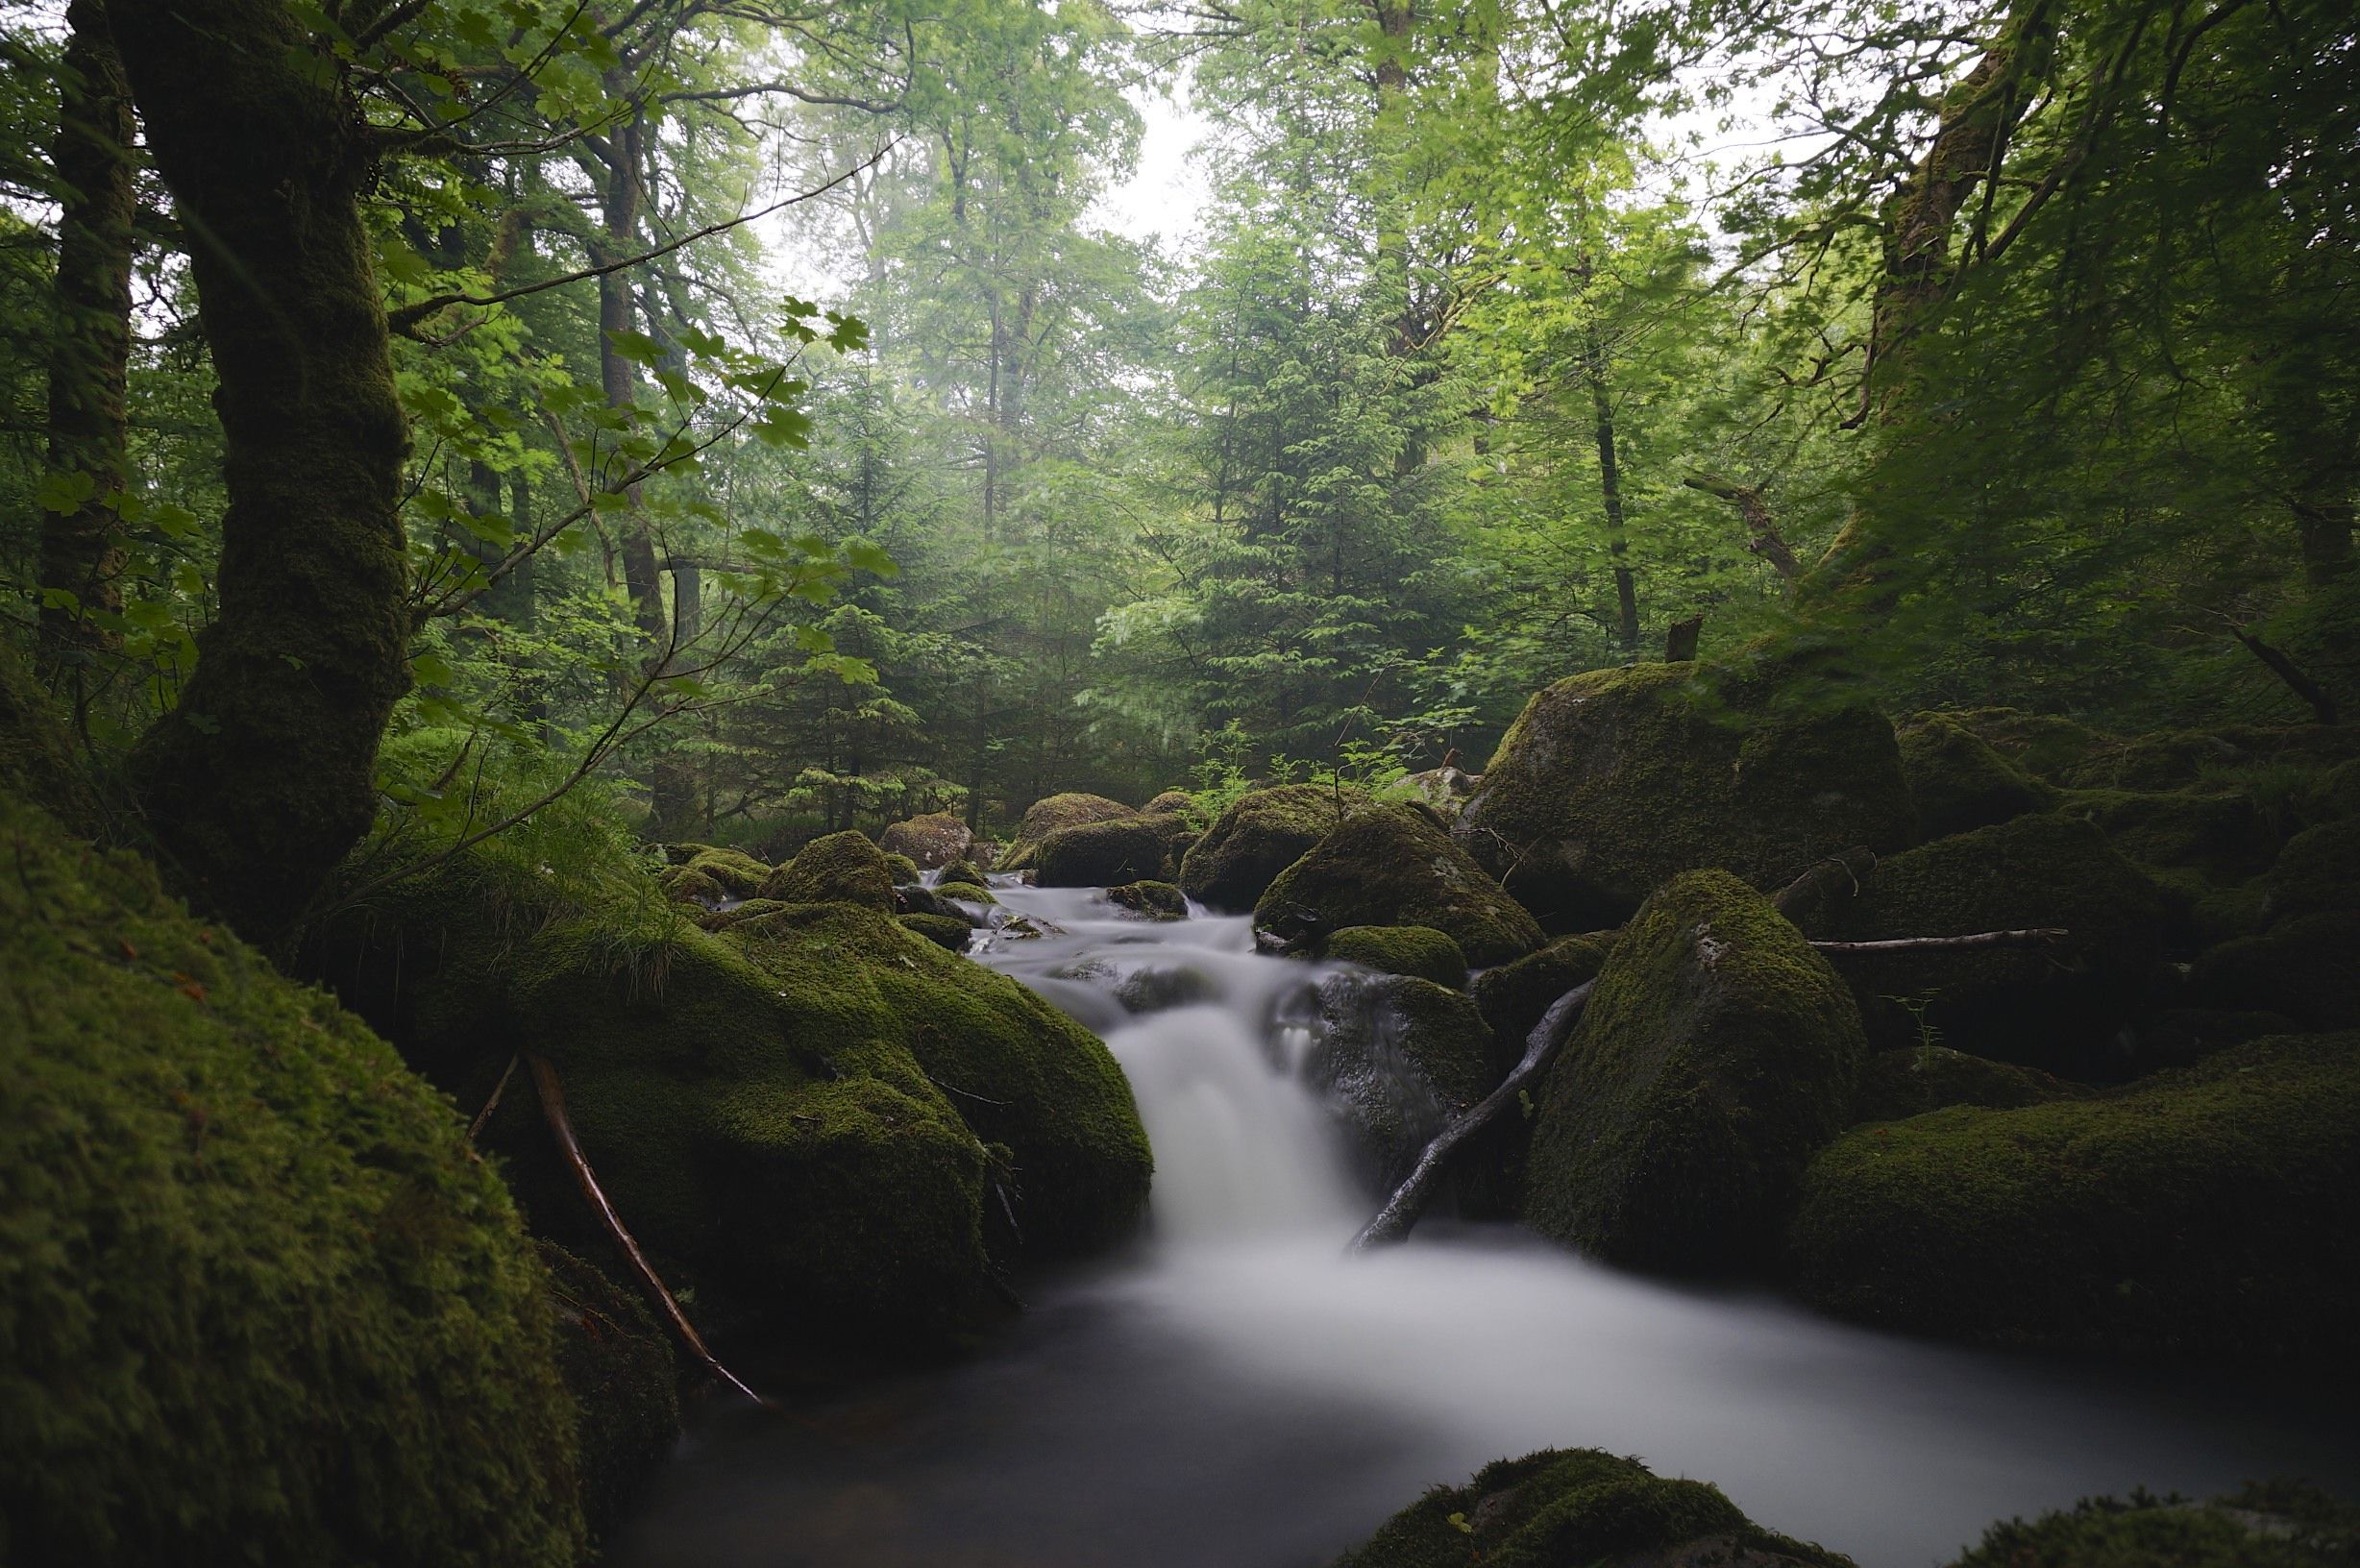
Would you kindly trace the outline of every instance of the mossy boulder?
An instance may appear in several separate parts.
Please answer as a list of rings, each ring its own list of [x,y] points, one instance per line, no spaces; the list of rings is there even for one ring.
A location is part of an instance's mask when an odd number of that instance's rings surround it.
[[[2102,748],[2119,744],[2114,737],[2069,718],[2001,707],[1944,711],[1943,717],[1968,730],[2028,776],[2057,784],[2085,758]]]
[[[1081,793],[1064,793],[1042,798],[1027,808],[1006,851],[996,861],[997,870],[1014,871],[1035,869],[1041,845],[1056,830],[1139,817],[1139,813],[1129,806],[1104,796]]]
[[[2202,730],[2179,729],[2151,732],[2132,737],[2102,741],[2059,770],[2059,781],[2071,788],[2174,793],[2199,784],[2205,774],[2251,760],[2248,750],[2224,735]]]
[[[1655,1268],[1712,1267],[1752,1257],[1768,1238],[1806,1164],[1848,1124],[1865,1045],[1857,1010],[1841,979],[1769,902],[1727,871],[1696,871],[1676,877],[1643,906],[1605,962],[1582,1023],[1542,1088],[1527,1172],[1525,1216],[1541,1233],[1614,1261]]]
[[[730,896],[745,898],[760,896],[763,884],[773,875],[773,868],[746,852],[732,848],[701,847],[684,865],[685,871],[697,874],[719,886]]]
[[[658,1323],[646,1302],[599,1266],[550,1242],[538,1246],[549,1275],[559,1371],[578,1410],[576,1429],[584,1515],[593,1535],[604,1533],[644,1482],[665,1460],[681,1432],[678,1361],[667,1329]]]
[[[1921,1021],[1943,1045],[2075,1077],[2109,1070],[2116,1033],[2145,1005],[2160,963],[2165,926],[2163,900],[2150,878],[2121,856],[2090,822],[2064,812],[2029,816],[1936,842],[1881,861],[1855,898],[1836,906],[1811,936],[1853,940],[1960,935],[2003,929],[2063,928],[2071,937],[2055,947],[1838,955],[1834,962],[1859,998],[1874,1038],[1891,1048],[1917,1041]]]
[[[1168,870],[1167,835],[1154,819],[1136,817],[1059,828],[1046,835],[1033,855],[1037,884],[1044,887],[1106,887],[1143,880],[1161,880]]]
[[[1364,796],[1321,785],[1284,785],[1250,792],[1233,802],[1187,853],[1179,870],[1179,883],[1189,895],[1218,911],[1250,911],[1278,875],[1333,831],[1347,816],[1367,805]]]
[[[1872,1053],[1862,1066],[1852,1119],[1862,1122],[1905,1119],[1933,1110],[1961,1105],[2004,1109],[2086,1095],[2090,1090],[2049,1074],[1932,1044]]]
[[[963,858],[952,862],[942,868],[936,884],[968,884],[977,886],[988,886],[988,873],[971,860]]]
[[[1152,920],[1171,920],[1185,919],[1187,915],[1186,897],[1178,887],[1167,881],[1143,880],[1108,887],[1106,896],[1110,902],[1125,912]]]
[[[2273,921],[2326,913],[2360,911],[2360,818],[2326,823],[2301,832],[2289,841],[2265,879],[2265,917]]]
[[[1185,817],[1195,810],[1194,798],[1190,793],[1179,790],[1165,790],[1147,800],[1140,809],[1143,815],[1168,815]]]
[[[1533,1029],[1562,993],[1597,976],[1619,933],[1612,930],[1561,937],[1521,959],[1485,970],[1471,981],[1470,991],[1492,1032],[1502,1073],[1521,1058]]]
[[[932,891],[938,898],[957,900],[986,906],[996,905],[998,901],[996,894],[980,879],[973,881],[946,879],[937,883]]]
[[[888,855],[905,855],[921,870],[942,868],[965,856],[973,841],[972,832],[960,817],[944,811],[921,816],[888,825],[878,839],[879,848]]]
[[[8,1104],[0,1143],[0,1504],[10,1561],[37,1563],[573,1565],[582,1554],[572,1405],[558,1377],[544,1272],[493,1169],[471,1154],[458,1112],[330,996],[288,981],[260,954],[165,897],[143,861],[86,849],[46,814],[0,795],[11,870],[0,886],[9,998],[0,1049]]]
[[[922,869],[909,855],[884,850],[883,856],[891,881],[897,889],[919,884],[922,876]]]
[[[2360,1325],[2348,1309],[2348,1281],[2360,1275],[2360,1034],[2262,1040],[2097,1097],[2001,1110],[1956,1108],[1850,1132],[1811,1163],[1786,1239],[1786,1273],[1806,1299],[1834,1313],[1879,1325],[1999,1343],[2308,1358],[2313,1364],[2348,1363],[2360,1348]]]
[[[2222,1010],[2280,1012],[2315,1029],[2360,1027],[2360,912],[2330,912],[2280,921],[2263,933],[2228,942],[2205,952],[2197,960],[2192,976],[2192,999],[2200,1006]]]
[[[2093,821],[2126,858],[2153,871],[2194,871],[2212,883],[2232,885],[2251,879],[2268,869],[2280,850],[2282,836],[2250,796],[2233,791],[2153,793],[2115,790],[2075,790],[2060,793],[2058,810]]]
[[[1409,925],[1393,926],[1366,925],[1345,927],[1330,934],[1322,946],[1322,956],[1389,974],[1416,977],[1456,991],[1465,988],[1468,970],[1465,955],[1449,934],[1428,926]]]
[[[1487,1465],[1463,1487],[1437,1487],[1384,1524],[1370,1540],[1337,1558],[1333,1568],[1556,1568],[1611,1564],[1648,1568],[1853,1568],[1849,1558],[1764,1531],[1708,1482],[1659,1478],[1637,1460],[1594,1450],[1545,1450]]]
[[[733,896],[727,888],[706,871],[686,866],[667,867],[658,873],[658,882],[672,901],[711,910]]]
[[[1535,919],[1427,815],[1410,808],[1385,805],[1360,813],[1343,821],[1272,881],[1255,906],[1256,924],[1263,927],[1311,917],[1327,931],[1356,925],[1419,925],[1447,933],[1471,965],[1493,965],[1512,961],[1539,947],[1543,936]]]
[[[963,918],[936,914],[911,913],[897,917],[897,924],[953,953],[964,953],[973,935],[974,926]]]
[[[1950,1568],[2349,1568],[2360,1559],[2360,1510],[2306,1484],[2254,1483],[2232,1495],[2202,1505],[2141,1492],[2126,1500],[2095,1497],[2028,1521],[2017,1518],[1988,1528],[1979,1545],[1954,1561]]]
[[[1484,1097],[1497,1080],[1489,1066],[1488,1032],[1469,998],[1461,992],[1416,977],[1337,972],[1317,987],[1318,1019],[1303,1068],[1306,1079],[1340,1106],[1367,1178],[1387,1189],[1405,1177],[1424,1147],[1453,1115]]]
[[[776,869],[762,883],[755,895],[789,903],[843,902],[890,914],[896,907],[893,879],[883,855],[874,843],[857,831],[844,831],[817,838],[802,847],[791,862]]]
[[[2136,1052],[2141,1066],[2152,1068],[2188,1066],[2222,1049],[2271,1036],[2301,1033],[2303,1024],[2294,1017],[2274,1012],[2194,1007],[2162,1010],[2142,1021],[2137,1034]]]
[[[1663,881],[1685,869],[1717,868],[1763,890],[1782,887],[1818,860],[1856,845],[1882,853],[1915,842],[1914,812],[1890,723],[1865,707],[1774,715],[1764,696],[1688,663],[1595,671],[1558,682],[1534,698],[1506,735],[1461,820],[1457,836],[1553,931],[1616,925]]]
[[[1930,839],[2001,822],[2054,804],[2055,790],[2025,773],[1983,740],[1944,713],[1925,712],[1897,723],[1895,733],[1901,767],[1916,809],[1920,831]]]

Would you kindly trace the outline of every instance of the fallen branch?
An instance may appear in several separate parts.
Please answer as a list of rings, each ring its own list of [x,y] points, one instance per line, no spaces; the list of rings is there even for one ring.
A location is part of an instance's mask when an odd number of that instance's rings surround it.
[[[1775,896],[1772,905],[1782,915],[1795,921],[1824,901],[1831,905],[1856,895],[1878,863],[1878,857],[1865,847],[1852,847],[1816,862]]]
[[[512,1055],[483,1106],[470,1123],[467,1133],[467,1141],[472,1145],[502,1102],[503,1094],[514,1072],[518,1059]]]
[[[553,1066],[539,1054],[524,1053],[551,1129],[581,1192],[599,1217],[644,1287],[666,1317],[676,1335],[707,1371],[766,1409],[776,1409],[773,1402],[754,1392],[714,1357],[620,1219],[602,1190],[578,1143],[567,1115],[560,1082]]]
[[[2028,929],[1991,931],[1946,937],[1915,937],[1863,941],[1810,941],[1810,946],[1823,953],[1868,954],[1935,950],[2046,947],[2069,941],[2071,933],[2063,928],[2031,928]]]
[[[1568,991],[1553,1004],[1529,1035],[1527,1051],[1520,1062],[1489,1095],[1455,1119],[1428,1143],[1409,1176],[1402,1182],[1386,1204],[1353,1240],[1348,1250],[1357,1253],[1404,1239],[1420,1215],[1451,1157],[1466,1140],[1488,1124],[1528,1087],[1543,1077],[1582,1016],[1594,985],[1594,979]]]

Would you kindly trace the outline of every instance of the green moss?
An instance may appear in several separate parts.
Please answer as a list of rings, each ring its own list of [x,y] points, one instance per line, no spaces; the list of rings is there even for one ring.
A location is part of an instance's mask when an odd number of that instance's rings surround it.
[[[1384,926],[1349,926],[1330,934],[1323,946],[1322,957],[1354,964],[1385,973],[1420,978],[1456,991],[1465,987],[1468,968],[1463,952],[1448,934],[1425,925]]]
[[[542,1273],[497,1177],[468,1152],[456,1112],[332,998],[285,980],[259,954],[164,897],[145,863],[82,848],[44,814],[0,796],[11,871],[0,883],[10,999],[0,1056],[10,1104],[0,1130],[0,1506],[12,1559],[29,1562],[571,1565],[580,1551],[572,1409],[556,1375]]]
[[[2249,752],[2217,733],[2195,730],[2164,730],[2099,744],[2062,769],[2059,781],[2072,788],[2125,791],[2176,792],[2199,785],[2207,772],[2249,761]]]
[[[971,860],[961,859],[952,862],[944,867],[938,879],[938,884],[967,884],[981,887],[988,886],[987,873]]]
[[[897,924],[954,953],[964,953],[973,934],[974,927],[963,918],[921,913],[897,916]]]
[[[1463,819],[1457,837],[1553,930],[1578,930],[1618,924],[1654,890],[1678,871],[1712,866],[1763,889],[1782,886],[1814,862],[1855,845],[1884,852],[1915,841],[1914,814],[1891,728],[1881,717],[1859,707],[1785,716],[1771,712],[1766,695],[1738,688],[1701,667],[1683,664],[1595,671],[1561,681],[1536,696],[1505,736]]]
[[[1140,808],[1143,815],[1163,815],[1185,816],[1196,808],[1194,798],[1190,793],[1179,790],[1166,790],[1153,796]]]
[[[1699,871],[1678,877],[1645,904],[1605,962],[1580,1029],[1543,1085],[1527,1175],[1526,1217],[1540,1232],[1613,1260],[1650,1266],[1713,1266],[1758,1251],[1807,1161],[1847,1123],[1865,1045],[1857,1012],[1840,978],[1768,902],[1727,872]]]
[[[2348,1568],[2360,1559],[2360,1511],[2306,1484],[2259,1484],[2203,1506],[2140,1492],[2128,1499],[2094,1498],[2028,1521],[2018,1518],[1995,1526],[1951,1568]]]
[[[767,875],[756,895],[790,903],[845,902],[890,914],[895,908],[892,874],[882,854],[868,837],[852,830],[816,838],[798,852],[794,860]]]
[[[889,825],[879,839],[879,846],[889,855],[904,855],[919,868],[929,869],[946,866],[965,855],[972,842],[972,833],[962,819],[951,813],[932,813]]]
[[[675,902],[699,905],[710,909],[731,896],[727,888],[703,870],[684,866],[668,868],[657,876],[658,883]]]
[[[1489,1061],[1488,1032],[1469,998],[1458,992],[1416,977],[1337,973],[1318,987],[1319,1026],[1304,1066],[1305,1077],[1340,1106],[1369,1179],[1388,1188],[1407,1176],[1418,1154],[1451,1116],[1483,1097],[1496,1082]]]
[[[1180,867],[1179,883],[1189,895],[1218,911],[1250,911],[1278,875],[1367,801],[1360,793],[1322,785],[1286,785],[1250,792],[1233,802],[1186,854]]]
[[[2324,913],[2360,911],[2360,819],[2332,822],[2305,830],[2290,840],[2265,878],[2266,915],[2274,921]]]
[[[1106,887],[1166,875],[1168,836],[1153,819],[1130,817],[1054,829],[1041,841],[1033,856],[1038,885],[1045,887]]]
[[[1487,1465],[1463,1487],[1438,1487],[1387,1522],[1369,1541],[1337,1558],[1334,1568],[1563,1568],[1571,1565],[1745,1563],[1759,1568],[1851,1568],[1850,1559],[1758,1528],[1716,1488],[1701,1482],[1657,1478],[1641,1462],[1594,1450],[1546,1450]]]
[[[2360,1346],[2347,1295],[2360,1262],[2360,1035],[2263,1040],[2103,1096],[2006,1110],[1953,1109],[1851,1132],[1812,1163],[1787,1239],[1788,1273],[1807,1299],[1840,1314],[1881,1325],[2004,1343],[2154,1349],[2350,1360]]]
[[[2200,1008],[2180,1008],[2160,1012],[2143,1022],[2137,1034],[2136,1052],[2140,1066],[2149,1069],[2189,1066],[2219,1050],[2271,1036],[2300,1033],[2301,1025],[2298,1019],[2278,1013]]]
[[[2118,744],[2113,738],[2073,720],[2058,716],[2029,713],[2011,708],[1997,707],[1967,710],[1951,710],[1942,715],[1986,743],[2026,774],[2055,784],[2075,766],[2099,749]]]
[[[1468,988],[1494,1035],[1496,1060],[1503,1075],[1523,1054],[1531,1032],[1551,1005],[1564,992],[1597,975],[1619,934],[1613,930],[1561,937],[1522,959],[1482,971]]]
[[[1897,1120],[1951,1106],[2011,1108],[2083,1095],[2089,1091],[2052,1075],[1935,1045],[1927,1045],[1872,1053],[1863,1066],[1854,1105],[1853,1119],[1863,1122]]]
[[[1921,833],[1934,839],[2003,821],[2053,805],[2055,793],[2049,785],[2029,777],[1973,732],[1941,713],[1920,713],[1895,726],[1901,767],[1916,809]]]
[[[1178,887],[1168,882],[1148,880],[1108,887],[1107,899],[1118,907],[1150,919],[1167,920],[1186,919],[1186,897]]]
[[[906,854],[887,851],[883,856],[891,882],[897,888],[918,884],[921,879],[921,869],[915,860]]]
[[[1045,797],[1028,807],[1006,852],[997,859],[997,869],[1005,872],[1034,868],[1043,842],[1058,829],[1138,817],[1133,808],[1103,796],[1080,793],[1067,793]]]
[[[2148,869],[2195,870],[2218,885],[2241,883],[2265,871],[2279,850],[2280,836],[2249,795],[2220,792],[2148,793],[2095,789],[2063,792],[2058,810],[2093,821],[2126,858]]]
[[[774,869],[750,855],[733,848],[704,848],[686,862],[686,869],[702,874],[721,886],[732,896],[747,898],[762,895],[761,890]]]
[[[938,897],[955,899],[990,906],[997,904],[997,899],[991,890],[979,881],[952,880],[946,879],[937,883],[933,890]]]
[[[2085,820],[2056,813],[2031,816],[1936,842],[1880,862],[1858,895],[1835,910],[1831,927],[1810,934],[1858,941],[2056,926],[2072,933],[2066,943],[2051,949],[2001,949],[1840,956],[1834,961],[1868,1011],[1873,1036],[1891,1047],[1915,1041],[1914,1021],[1886,998],[1917,998],[1942,1044],[2076,1077],[2102,1070],[2115,1032],[2146,1004],[2161,959],[2164,905],[2151,879],[2123,858]]]
[[[2200,1005],[2215,1009],[2274,1011],[2290,1015],[2310,1027],[2327,1029],[2360,1025],[2360,965],[2353,961],[2360,948],[2360,912],[2331,912],[2280,921],[2262,934],[2228,942],[2200,955],[2194,968],[2193,997]]]
[[[670,1336],[643,1300],[585,1260],[546,1241],[537,1248],[549,1272],[559,1371],[577,1409],[576,1431],[585,1519],[594,1534],[602,1534],[619,1519],[623,1507],[668,1456],[681,1430],[677,1361]]]
[[[78,835],[93,835],[100,825],[97,801],[69,732],[11,645],[0,640],[0,791],[46,808]]]
[[[1479,965],[1507,963],[1538,947],[1543,938],[1536,921],[1426,815],[1411,808],[1389,806],[1370,809],[1346,820],[1273,880],[1256,906],[1257,925],[1269,925],[1309,911],[1328,930],[1356,925],[1423,925],[1444,932],[1456,942],[1468,962]]]

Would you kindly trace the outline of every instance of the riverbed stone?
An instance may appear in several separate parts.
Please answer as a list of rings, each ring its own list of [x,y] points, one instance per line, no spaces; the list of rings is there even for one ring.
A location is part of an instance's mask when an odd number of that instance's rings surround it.
[[[880,849],[889,855],[905,855],[921,870],[940,869],[965,856],[973,841],[972,833],[964,820],[952,813],[943,812],[919,816],[888,825],[878,840]]]
[[[1524,1054],[1531,1034],[1550,1006],[1568,991],[1596,977],[1619,934],[1612,930],[1561,937],[1521,959],[1482,971],[1468,987],[1493,1035],[1495,1055],[1503,1076]]]
[[[1321,957],[1355,964],[1384,973],[1417,977],[1456,991],[1466,987],[1468,964],[1457,942],[1447,933],[1426,925],[1362,925],[1345,927],[1330,934],[1322,944]]]
[[[1101,796],[1073,792],[1050,796],[1034,802],[1021,817],[1018,831],[996,864],[996,870],[1017,871],[1034,869],[1042,843],[1059,829],[1136,818],[1142,815],[1129,806]]]
[[[1043,887],[1107,887],[1143,880],[1160,880],[1168,871],[1168,836],[1158,818],[1133,817],[1058,828],[1045,836],[1033,856],[1037,884]]]
[[[1351,814],[1367,806],[1366,797],[1358,791],[1325,785],[1283,785],[1252,791],[1234,801],[1186,854],[1180,869],[1179,882],[1189,895],[1219,912],[1250,911],[1279,874],[1315,845]]]
[[[1424,813],[1401,806],[1378,806],[1349,817],[1275,878],[1256,904],[1256,925],[1270,928],[1309,918],[1326,932],[1353,925],[1419,925],[1447,933],[1471,965],[1512,962],[1539,946],[1543,936],[1536,920]]]
[[[883,855],[873,842],[857,831],[845,831],[813,839],[790,861],[766,877],[755,895],[789,903],[844,902],[889,914],[896,909],[893,877]]]
[[[1366,1175],[1375,1187],[1388,1189],[1408,1175],[1418,1155],[1451,1117],[1480,1100],[1492,1088],[1488,1031],[1470,999],[1462,992],[1413,975],[1336,973],[1322,981],[1317,992],[1318,1022],[1304,1066],[1305,1078],[1340,1107]]]
[[[1186,897],[1178,887],[1168,882],[1156,880],[1142,880],[1108,887],[1106,895],[1111,903],[1129,914],[1152,920],[1175,920],[1187,918]]]

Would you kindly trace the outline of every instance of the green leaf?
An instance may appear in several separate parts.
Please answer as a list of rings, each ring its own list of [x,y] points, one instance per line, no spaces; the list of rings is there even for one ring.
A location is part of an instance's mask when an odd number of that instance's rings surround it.
[[[70,515],[80,510],[97,492],[94,477],[86,472],[67,471],[51,471],[43,478],[35,495],[36,502],[45,510],[61,515]]]

